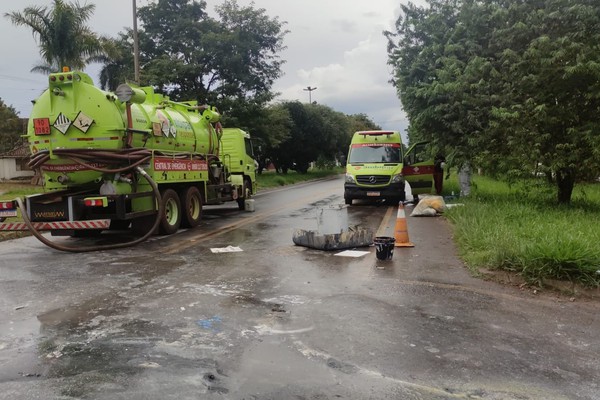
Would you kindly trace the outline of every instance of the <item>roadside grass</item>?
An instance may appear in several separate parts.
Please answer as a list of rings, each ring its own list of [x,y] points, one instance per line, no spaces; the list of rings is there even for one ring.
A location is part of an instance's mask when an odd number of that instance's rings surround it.
[[[286,174],[279,174],[274,171],[265,171],[257,177],[258,186],[259,190],[289,185],[301,182],[313,180],[322,178],[343,173],[345,168],[339,166],[338,168],[328,169],[311,169],[305,174],[301,174],[295,171],[290,171]]]
[[[0,182],[0,200],[13,200],[18,197],[42,192],[42,187],[29,184],[28,182],[14,182]],[[30,235],[29,231],[4,231],[0,233],[0,241],[18,238],[28,236]],[[20,210],[19,209],[17,218],[11,218],[7,221],[15,222],[22,221]]]
[[[457,202],[464,203],[465,207],[453,207],[445,214],[454,226],[455,238],[461,255],[471,270],[477,272],[481,268],[506,270],[518,273],[529,283],[541,286],[549,279],[571,281],[590,287],[600,287],[600,231],[597,226],[600,216],[600,184],[576,184],[571,205],[557,205],[554,190],[542,182],[533,181],[511,186],[485,177],[475,176],[470,198],[460,198]],[[452,182],[445,192],[458,185]]]

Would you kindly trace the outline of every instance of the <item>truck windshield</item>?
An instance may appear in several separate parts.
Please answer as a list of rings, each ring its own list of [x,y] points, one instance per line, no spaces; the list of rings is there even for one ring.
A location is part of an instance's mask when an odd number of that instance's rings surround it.
[[[361,144],[359,145],[353,145],[350,154],[349,163],[400,163],[401,159],[400,146],[396,144],[382,144],[372,145]]]

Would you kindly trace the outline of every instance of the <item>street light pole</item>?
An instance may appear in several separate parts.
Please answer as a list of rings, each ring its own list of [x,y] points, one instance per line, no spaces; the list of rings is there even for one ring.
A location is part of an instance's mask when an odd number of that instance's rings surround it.
[[[132,0],[133,14],[133,29],[134,63],[134,79],[136,84],[140,85],[140,77],[139,54],[139,44],[137,26],[137,19],[136,0]]]
[[[317,89],[317,87],[313,87],[307,86],[308,87],[302,90],[310,92],[309,93],[309,103],[312,104],[312,95],[311,97],[312,91],[313,91]]]

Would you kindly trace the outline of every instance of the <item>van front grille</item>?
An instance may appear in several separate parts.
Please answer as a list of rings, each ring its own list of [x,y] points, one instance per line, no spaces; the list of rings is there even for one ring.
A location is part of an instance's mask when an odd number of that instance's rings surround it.
[[[383,185],[388,184],[390,180],[390,176],[388,175],[357,175],[356,180],[358,184],[367,185]]]

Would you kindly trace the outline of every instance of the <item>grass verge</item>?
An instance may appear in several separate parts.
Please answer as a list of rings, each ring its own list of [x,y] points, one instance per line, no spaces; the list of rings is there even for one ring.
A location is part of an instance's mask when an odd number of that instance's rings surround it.
[[[600,184],[576,185],[571,206],[557,205],[554,192],[545,185],[534,182],[523,183],[513,186],[484,177],[476,176],[474,180],[474,186],[470,197],[458,200],[466,206],[452,208],[445,214],[454,226],[455,237],[461,256],[474,272],[481,268],[507,270],[518,273],[529,283],[542,286],[546,280],[554,279],[580,283],[588,287],[598,287],[600,283],[600,235],[596,221],[600,220]]]
[[[266,171],[259,175],[257,175],[258,189],[264,189],[283,186],[322,178],[343,173],[345,168],[341,168],[327,169],[314,169],[310,170],[305,174],[301,174],[294,171],[291,171],[286,174],[279,174],[272,171]]]

